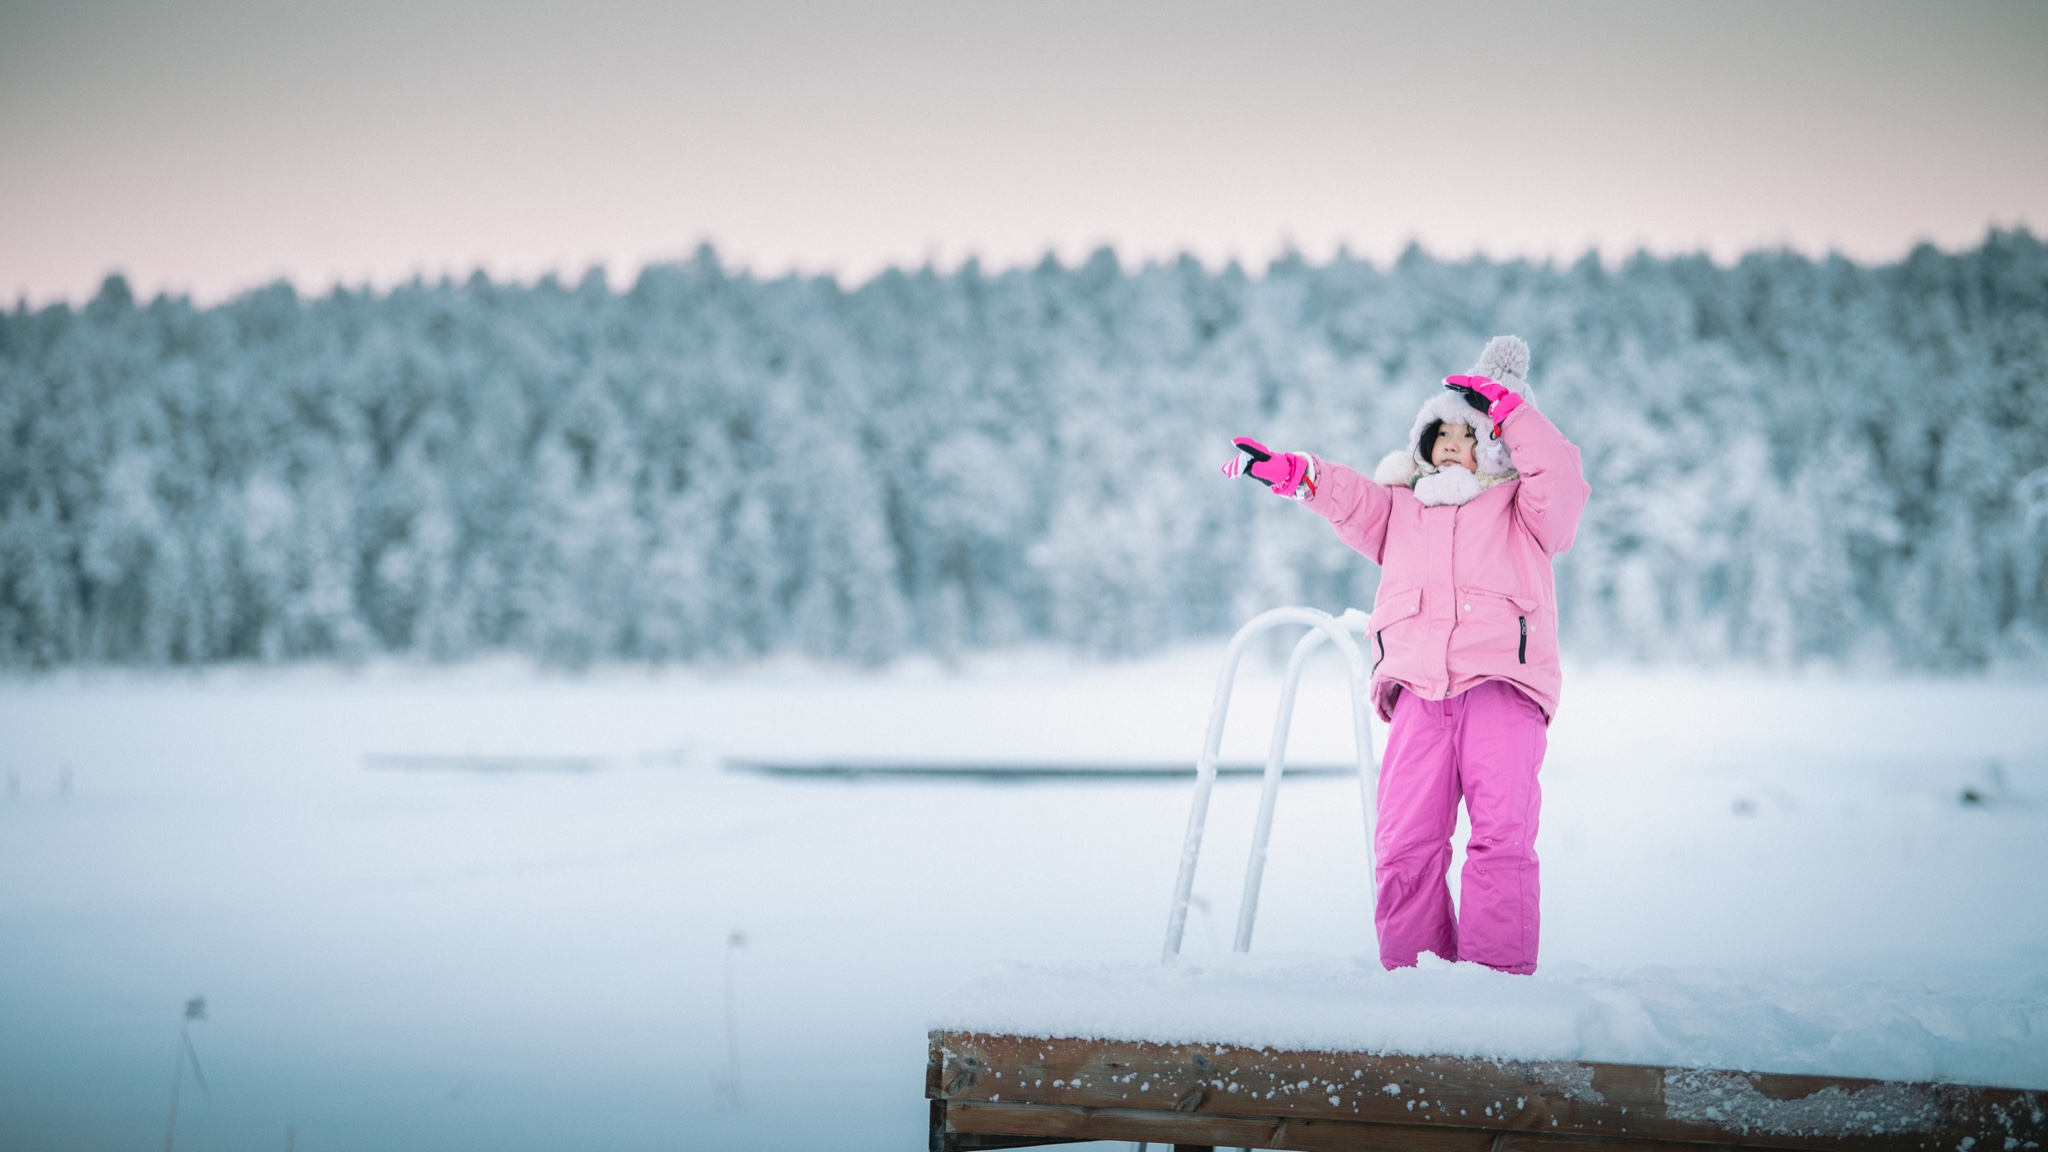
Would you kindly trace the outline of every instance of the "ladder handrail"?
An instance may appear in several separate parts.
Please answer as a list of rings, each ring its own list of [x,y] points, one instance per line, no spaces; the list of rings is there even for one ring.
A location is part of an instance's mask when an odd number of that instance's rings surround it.
[[[1378,766],[1370,736],[1369,677],[1363,654],[1345,626],[1362,627],[1365,615],[1350,609],[1341,620],[1313,607],[1286,607],[1267,610],[1246,623],[1229,642],[1216,686],[1204,745],[1197,762],[1197,776],[1166,933],[1162,960],[1169,963],[1180,951],[1192,889],[1230,699],[1243,653],[1253,639],[1274,627],[1289,624],[1307,625],[1311,631],[1298,643],[1290,661],[1263,781],[1259,822],[1246,875],[1246,891],[1241,902],[1236,951],[1247,950],[1272,814],[1299,676],[1307,656],[1326,638],[1336,644],[1345,659],[1353,717],[1354,741],[1365,816],[1368,862],[1372,861],[1373,799]]]

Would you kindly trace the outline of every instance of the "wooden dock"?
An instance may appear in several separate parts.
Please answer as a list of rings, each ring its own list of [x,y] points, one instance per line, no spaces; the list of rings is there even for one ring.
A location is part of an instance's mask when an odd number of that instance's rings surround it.
[[[1007,1148],[1090,1140],[1147,1142],[1189,1148],[1240,1147],[1342,1152],[1689,1152],[1675,1147],[1853,1152],[2039,1152],[2048,1141],[2048,1091],[1614,1064],[1480,1060],[933,1032],[930,1036],[926,1094],[931,1102],[931,1152]]]

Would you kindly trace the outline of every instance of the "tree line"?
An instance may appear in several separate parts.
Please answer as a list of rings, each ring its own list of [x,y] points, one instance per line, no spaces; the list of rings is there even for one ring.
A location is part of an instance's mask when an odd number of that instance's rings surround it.
[[[865,662],[1041,639],[1119,655],[1215,633],[1272,604],[1369,605],[1378,574],[1313,516],[1216,473],[1236,433],[1369,468],[1404,439],[1417,405],[1497,332],[1528,339],[1537,402],[1582,448],[1594,494],[1575,548],[1557,567],[1566,651],[1671,660],[1842,661],[1942,670],[2041,659],[2048,644],[2048,257],[2030,233],[1994,231],[1968,252],[1923,248],[1883,266],[1766,250],[1724,266],[1701,256],[1556,263],[1438,259],[1414,248],[1389,264],[1283,256],[1259,273],[1183,260],[1129,267],[1106,249],[1073,266],[891,270],[855,287],[822,276],[753,277],[706,249],[614,288],[603,273],[517,285],[483,277],[305,296],[283,282],[208,308],[171,296],[142,301],[115,275],[88,302],[0,312],[0,666],[149,665],[522,652],[555,662],[718,659],[788,651]]]

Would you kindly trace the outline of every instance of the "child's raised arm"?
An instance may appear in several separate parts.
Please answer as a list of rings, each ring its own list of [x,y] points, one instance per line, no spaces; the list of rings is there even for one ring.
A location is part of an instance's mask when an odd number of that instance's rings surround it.
[[[1579,521],[1591,490],[1584,477],[1579,450],[1533,405],[1520,405],[1500,422],[1501,437],[1508,447],[1521,482],[1515,498],[1518,515],[1541,548],[1549,555],[1561,554],[1571,547]]]

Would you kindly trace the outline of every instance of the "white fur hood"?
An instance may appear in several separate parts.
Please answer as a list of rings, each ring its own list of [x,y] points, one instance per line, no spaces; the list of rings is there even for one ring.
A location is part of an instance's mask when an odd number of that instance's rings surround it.
[[[1460,394],[1445,389],[1424,402],[1410,430],[1406,449],[1390,453],[1375,467],[1373,479],[1382,485],[1410,487],[1424,506],[1461,505],[1491,487],[1518,477],[1507,444],[1492,437],[1492,428],[1484,413],[1473,408]],[[1536,403],[1526,378],[1529,364],[1529,348],[1519,336],[1497,336],[1488,342],[1470,374],[1484,376],[1522,396],[1525,403]],[[1436,421],[1462,424],[1472,429],[1477,442],[1477,473],[1454,465],[1441,469],[1432,466],[1419,449],[1423,430]]]

